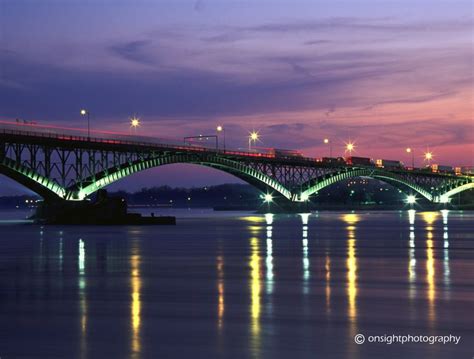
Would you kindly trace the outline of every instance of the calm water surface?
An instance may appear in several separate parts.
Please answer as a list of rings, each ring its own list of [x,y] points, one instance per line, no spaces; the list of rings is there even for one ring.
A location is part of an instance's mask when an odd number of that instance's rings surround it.
[[[203,358],[472,358],[474,354],[474,213],[449,211],[426,212],[324,212],[296,215],[257,215],[249,213],[215,213],[205,210],[177,211],[178,226],[41,226],[21,224],[14,221],[20,213],[0,212],[0,352],[0,358]],[[354,344],[354,336],[357,332],[366,335],[461,335],[460,344]]]

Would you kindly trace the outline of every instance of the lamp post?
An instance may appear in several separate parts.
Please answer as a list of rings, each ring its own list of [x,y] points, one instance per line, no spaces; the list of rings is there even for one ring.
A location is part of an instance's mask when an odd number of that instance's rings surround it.
[[[88,139],[90,139],[90,113],[89,111],[85,109],[81,109],[80,114],[83,116],[87,116],[88,128]]]
[[[424,153],[424,160],[428,162],[429,166],[431,163],[431,161],[434,157],[433,153],[431,151],[427,150],[428,151]]]
[[[216,129],[217,133],[218,133],[222,132],[223,134],[223,149],[225,153],[226,150],[226,138],[225,129],[222,125],[218,125]]]
[[[407,149],[406,147],[406,152],[410,154],[411,152],[412,168],[413,170],[415,166],[414,165],[414,152],[412,148],[408,147]]]
[[[251,152],[251,144],[253,140],[254,144],[258,139],[259,141],[259,135],[258,131],[252,131],[249,136],[248,139],[249,152],[250,150]]]
[[[140,120],[138,117],[134,116],[130,118],[130,128],[133,128],[136,135],[137,128],[141,125]]]
[[[331,142],[329,138],[325,138],[324,140],[324,144],[329,145],[329,157],[332,158],[332,140]]]
[[[347,142],[346,144],[345,151],[346,153],[349,152],[349,155],[352,156],[352,152],[354,151],[356,146],[355,145],[352,141],[349,140],[348,144]]]

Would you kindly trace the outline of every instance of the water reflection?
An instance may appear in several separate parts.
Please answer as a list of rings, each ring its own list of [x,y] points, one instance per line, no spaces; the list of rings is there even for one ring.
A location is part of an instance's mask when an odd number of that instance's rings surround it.
[[[63,268],[63,242],[62,231],[61,234],[59,242],[59,264],[58,262],[59,271],[62,272]]]
[[[222,255],[217,256],[217,271],[218,281],[217,285],[218,289],[218,308],[217,312],[218,316],[218,329],[221,330],[223,326],[224,312],[225,308],[224,295],[224,259]]]
[[[409,295],[410,299],[414,299],[416,296],[416,267],[415,244],[415,223],[416,211],[412,209],[408,210],[410,228],[409,237],[409,261],[408,265],[409,279]]]
[[[426,231],[427,229],[426,238],[427,236],[426,245],[426,276],[427,290],[428,308],[428,318],[431,323],[435,322],[436,316],[435,300],[436,298],[436,282],[435,275],[436,277],[435,264],[434,250],[433,237],[433,225],[436,220],[438,216],[438,212],[423,212],[422,217],[426,224]]]
[[[142,288],[140,268],[141,260],[138,244],[136,241],[132,241],[132,246],[130,260],[130,270],[131,292],[131,345],[132,357],[139,357],[141,350],[140,328],[141,326],[141,286]]]
[[[250,258],[249,262],[250,272],[250,309],[251,325],[250,329],[251,337],[251,341],[250,346],[255,355],[259,356],[260,346],[260,333],[261,329],[260,327],[261,305],[261,261],[258,235],[261,227],[256,225],[252,225],[247,227],[251,233],[250,244]],[[257,223],[262,222],[262,217],[258,217]],[[246,217],[250,219],[254,217]]]
[[[326,303],[326,313],[329,315],[331,312],[331,301],[330,303],[331,297],[331,262],[330,257],[327,253],[326,255],[325,262],[325,269],[326,275],[325,273],[326,285],[325,289]]]
[[[85,275],[86,261],[86,251],[85,242],[81,239],[79,239],[78,244],[78,278],[79,300],[80,322],[81,335],[80,336],[80,347],[81,357],[87,357],[87,328],[88,310],[87,303],[86,288],[87,284]]]
[[[310,276],[310,263],[308,253],[308,222],[310,214],[308,213],[302,213],[300,215],[302,222],[302,251],[303,257],[302,255],[303,278],[303,293],[308,295],[309,291],[309,283],[308,283]]]
[[[356,252],[356,225],[360,220],[360,215],[352,213],[350,214],[346,214],[342,216],[342,220],[346,223],[347,235],[347,257],[346,261],[347,275],[347,282],[346,287],[348,302],[347,314],[349,323],[349,342],[352,348],[353,339],[358,331],[357,326],[357,294],[358,290],[357,281],[357,274],[358,266]],[[357,348],[356,351],[351,350],[350,352],[354,357],[358,357]]]
[[[441,210],[443,222],[443,276],[445,288],[445,296],[448,300],[450,297],[450,283],[451,285],[450,276],[450,268],[449,247],[448,228],[448,224],[449,210]]]
[[[271,312],[273,308],[272,307],[272,299],[271,301],[273,290],[274,285],[273,254],[273,242],[272,238],[273,230],[273,224],[274,214],[265,214],[266,224],[266,257],[265,261],[266,269],[266,293],[268,297],[268,311]]]
[[[343,215],[342,219],[347,223],[347,256],[346,264],[347,268],[347,285],[348,307],[348,314],[350,321],[355,323],[357,315],[357,305],[356,301],[358,288],[357,287],[357,270],[356,243],[356,239],[355,232],[356,228],[355,224],[360,221],[360,215],[352,213]]]

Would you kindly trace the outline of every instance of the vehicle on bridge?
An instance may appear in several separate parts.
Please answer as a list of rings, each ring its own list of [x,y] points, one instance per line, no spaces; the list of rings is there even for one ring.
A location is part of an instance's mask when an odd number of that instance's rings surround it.
[[[395,160],[377,159],[375,163],[377,168],[394,169],[400,169],[404,168],[403,162]]]
[[[369,158],[363,157],[349,156],[351,157],[346,157],[345,161],[347,165],[351,165],[352,166],[356,165],[369,166],[374,166],[374,165],[373,161]]]
[[[461,166],[461,170],[460,172],[465,175],[473,175],[474,173],[474,167],[472,166],[463,166],[462,168]]]
[[[321,160],[322,163],[325,164],[338,166],[343,165],[347,164],[346,163],[345,159],[342,157],[336,157],[338,158],[332,157],[323,157]]]
[[[294,150],[285,149],[271,148],[270,150],[269,148],[269,153],[274,155],[274,157],[279,158],[291,158],[298,157],[302,158],[304,156],[303,155],[300,151]]]
[[[435,164],[431,164],[429,167],[433,173],[440,173],[455,174],[455,170],[452,166]]]

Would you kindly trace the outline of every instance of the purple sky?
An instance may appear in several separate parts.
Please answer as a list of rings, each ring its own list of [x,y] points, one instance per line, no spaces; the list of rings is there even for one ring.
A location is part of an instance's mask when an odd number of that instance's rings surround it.
[[[136,113],[142,120],[141,134],[180,138],[187,135],[213,132],[217,123],[226,126],[228,146],[245,147],[248,130],[260,130],[263,146],[299,149],[311,156],[328,155],[321,139],[328,137],[333,141],[335,154],[342,154],[343,143],[350,138],[357,143],[357,155],[378,158],[396,158],[410,162],[403,150],[408,146],[415,148],[418,165],[427,146],[433,150],[438,163],[474,165],[473,75],[473,6],[471,1],[442,0],[260,1],[142,1],[2,0],[0,4],[0,118],[34,120],[39,122],[75,126],[85,125],[78,112],[83,105],[92,112],[94,128],[128,131],[128,117]],[[163,184],[191,186],[236,181],[231,176],[194,166],[176,166],[148,171],[116,184],[114,188],[133,188]],[[17,186],[0,177],[0,183],[10,189]]]

